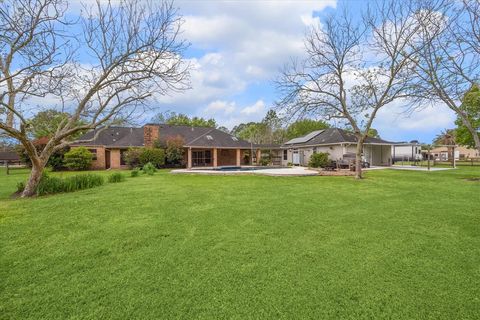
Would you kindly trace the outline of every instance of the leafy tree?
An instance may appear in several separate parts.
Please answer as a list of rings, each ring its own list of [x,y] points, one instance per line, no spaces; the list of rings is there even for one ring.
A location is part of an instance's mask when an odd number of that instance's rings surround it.
[[[331,126],[325,122],[320,120],[306,119],[301,119],[303,120],[298,120],[294,122],[287,127],[286,133],[286,137],[288,140],[299,137],[303,136],[313,131],[318,130],[329,128]]]
[[[367,133],[368,137],[376,138],[380,138],[380,136],[377,130],[373,128],[370,128]]]
[[[61,112],[54,109],[49,109],[44,111],[38,112],[30,121],[28,127],[34,138],[37,139],[45,137],[50,137],[54,136],[56,131],[62,122],[68,121],[68,120],[71,115],[65,112]],[[73,134],[67,138],[73,140],[77,138],[85,132],[79,131]],[[80,126],[85,125],[85,121],[78,120],[75,125]]]
[[[231,133],[237,137],[250,142],[258,144],[279,144],[284,142],[285,138],[285,130],[281,127],[282,122],[274,110],[269,110],[261,122],[256,122],[242,123],[236,126],[232,129]]]
[[[165,154],[167,163],[171,165],[178,165],[182,163],[183,162],[184,152],[183,146],[184,144],[184,140],[181,136],[177,136],[175,137],[168,137],[166,140],[166,145]]]
[[[93,158],[92,154],[89,150],[84,147],[77,147],[79,148],[74,148],[67,152],[64,156],[64,163],[66,167],[72,170],[84,170],[89,169]]]
[[[464,113],[465,116],[473,128],[475,129],[477,137],[480,139],[480,88],[478,84],[475,84],[465,95],[460,108]],[[471,148],[475,148],[476,146],[475,140],[471,130],[466,126],[464,121],[461,117],[457,117],[455,123],[457,127],[455,131],[456,141],[459,144],[467,146]]]
[[[263,123],[250,122],[240,127],[242,128],[238,130],[237,131],[236,136],[241,139],[246,140],[252,143],[258,144],[265,143],[266,138],[265,140],[267,130],[267,126]]]
[[[181,113],[169,112],[160,113],[155,116],[151,119],[151,122],[156,123],[162,124],[191,126],[208,127],[216,128],[217,124],[215,120],[211,118],[212,119],[207,119],[200,117],[190,117],[187,115]]]

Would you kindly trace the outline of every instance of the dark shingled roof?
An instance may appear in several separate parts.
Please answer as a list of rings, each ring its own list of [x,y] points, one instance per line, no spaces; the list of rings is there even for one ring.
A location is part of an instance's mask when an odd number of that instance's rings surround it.
[[[183,138],[185,142],[185,147],[202,147],[235,148],[250,148],[250,143],[235,137],[218,129],[206,127],[195,127],[179,125],[175,125],[159,124],[159,139],[161,143],[165,142],[166,138],[179,136]],[[144,131],[143,127],[139,128],[127,127],[111,127],[101,132],[96,139],[88,142],[80,142],[73,145],[93,146],[120,147],[139,147],[144,146]],[[90,131],[79,138],[78,140],[90,140],[95,136],[95,131]]]
[[[0,151],[0,161],[20,161],[20,158],[18,154],[14,151]]]
[[[285,142],[284,147],[298,146],[319,145],[339,144],[344,143],[349,143],[356,144],[357,140],[354,134],[345,130],[337,128],[329,128],[318,132],[319,133],[311,138],[307,141],[300,143],[293,143]],[[389,145],[393,143],[377,138],[367,137],[365,141],[366,144],[385,144]]]
[[[123,127],[110,127],[106,129],[98,129],[102,130],[95,139],[93,139],[97,131],[93,130],[86,133],[77,139],[79,140],[92,140],[87,142],[75,143],[72,145],[96,146],[119,147],[139,146],[143,146],[143,128]]]

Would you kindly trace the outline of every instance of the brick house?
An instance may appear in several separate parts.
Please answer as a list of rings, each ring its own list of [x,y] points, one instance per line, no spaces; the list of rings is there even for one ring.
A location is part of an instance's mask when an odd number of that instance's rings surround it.
[[[170,137],[181,137],[184,142],[184,157],[187,168],[198,167],[239,166],[252,163],[249,154],[253,152],[253,160],[259,161],[260,155],[260,150],[254,150],[254,146],[247,142],[215,128],[159,124],[147,124],[142,127],[110,127],[102,131],[95,138],[96,132],[91,131],[81,136],[78,140],[90,140],[92,141],[72,144],[72,148],[83,146],[94,154],[92,165],[92,169],[127,168],[123,155],[130,147],[152,147],[157,140],[161,145]]]

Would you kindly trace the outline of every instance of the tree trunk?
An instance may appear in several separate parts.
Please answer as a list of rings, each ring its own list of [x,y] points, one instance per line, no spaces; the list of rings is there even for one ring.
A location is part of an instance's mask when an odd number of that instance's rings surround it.
[[[358,179],[362,179],[362,160],[363,142],[363,138],[358,138],[357,136],[356,158],[355,163],[355,178]]]
[[[42,176],[42,173],[46,163],[43,161],[36,159],[32,159],[32,168],[28,181],[22,194],[22,197],[31,197],[35,195],[36,194],[36,190]]]

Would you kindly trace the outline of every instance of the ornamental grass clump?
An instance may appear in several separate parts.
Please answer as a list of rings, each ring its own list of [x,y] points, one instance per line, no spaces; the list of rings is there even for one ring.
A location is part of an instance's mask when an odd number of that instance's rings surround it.
[[[116,183],[125,181],[126,178],[125,177],[122,173],[118,172],[114,172],[116,173],[112,173],[108,178],[108,182],[111,183]]]
[[[132,170],[130,175],[132,176],[130,177],[138,177],[140,172],[141,171],[137,168],[136,168]]]
[[[68,177],[63,179],[58,177],[53,177],[48,175],[44,173],[39,184],[37,188],[37,195],[41,196],[43,195],[60,193],[65,192],[72,192],[76,191],[95,187],[100,186],[104,184],[104,180],[102,176],[95,174],[88,174],[76,175]]]
[[[150,162],[148,162],[143,166],[143,170],[144,174],[153,175],[156,171],[156,169],[154,165]]]

